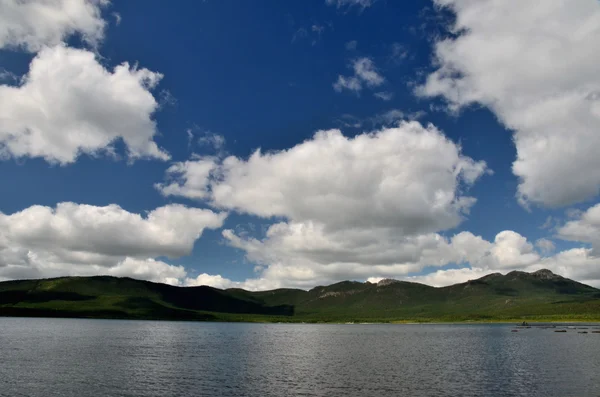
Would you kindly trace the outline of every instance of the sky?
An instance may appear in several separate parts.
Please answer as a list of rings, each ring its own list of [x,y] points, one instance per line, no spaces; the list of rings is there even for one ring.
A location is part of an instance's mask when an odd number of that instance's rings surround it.
[[[204,285],[262,290],[286,287],[307,289],[344,280],[372,281],[391,278],[442,286],[478,278],[489,273],[546,269],[600,288],[600,125],[600,3],[596,0],[420,0],[411,2],[384,0],[233,1],[123,2],[104,0],[0,0],[0,181],[0,280],[99,275],[124,276],[183,286]]]

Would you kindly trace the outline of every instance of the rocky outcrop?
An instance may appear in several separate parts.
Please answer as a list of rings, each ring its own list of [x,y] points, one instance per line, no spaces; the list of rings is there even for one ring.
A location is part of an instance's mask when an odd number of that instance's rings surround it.
[[[552,280],[561,279],[562,277],[555,274],[551,271],[547,269],[541,269],[530,274],[539,279],[546,280]]]
[[[382,287],[398,283],[400,283],[400,281],[392,279],[383,279],[376,283],[377,287]]]

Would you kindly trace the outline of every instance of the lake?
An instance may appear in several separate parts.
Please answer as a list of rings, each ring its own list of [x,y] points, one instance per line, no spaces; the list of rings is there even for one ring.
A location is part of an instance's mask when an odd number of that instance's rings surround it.
[[[600,334],[578,334],[579,329],[557,334],[550,329],[533,328],[510,332],[514,327],[505,325],[341,325],[209,323],[61,319],[0,318],[0,396],[74,396],[369,396],[600,396]]]

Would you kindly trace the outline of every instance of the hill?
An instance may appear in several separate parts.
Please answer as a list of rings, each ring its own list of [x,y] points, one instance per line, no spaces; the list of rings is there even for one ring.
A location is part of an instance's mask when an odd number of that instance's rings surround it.
[[[557,275],[547,270],[530,273],[513,271],[505,275],[497,273],[464,283],[438,288],[422,284],[393,280],[383,280],[378,283],[342,282],[327,286],[319,286],[307,291],[295,289],[282,289],[254,292],[237,289],[222,290],[210,287],[178,287],[127,278],[118,278],[105,276],[87,277],[69,277],[40,280],[19,280],[0,283],[0,316],[31,316],[231,321],[337,322],[440,321],[480,321],[529,320],[533,321],[600,320],[600,290]]]

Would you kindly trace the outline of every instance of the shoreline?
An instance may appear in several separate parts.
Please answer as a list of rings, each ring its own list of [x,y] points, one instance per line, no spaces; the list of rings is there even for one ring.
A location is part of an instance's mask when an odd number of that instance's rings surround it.
[[[64,319],[103,320],[132,321],[186,322],[203,323],[236,323],[259,324],[286,324],[323,325],[486,325],[505,325],[522,326],[523,320],[531,327],[538,327],[546,325],[587,325],[600,327],[600,318],[596,319],[539,319],[535,320],[517,319],[477,320],[451,321],[445,321],[436,319],[431,321],[421,321],[413,319],[401,320],[377,321],[324,321],[307,319],[305,320],[292,321],[279,319],[243,319],[229,318],[202,320],[167,318],[130,318],[108,317],[64,316],[12,316],[0,315],[0,319],[5,318],[42,319]]]

